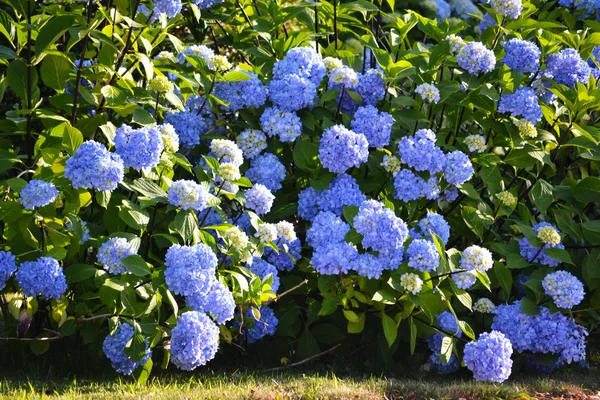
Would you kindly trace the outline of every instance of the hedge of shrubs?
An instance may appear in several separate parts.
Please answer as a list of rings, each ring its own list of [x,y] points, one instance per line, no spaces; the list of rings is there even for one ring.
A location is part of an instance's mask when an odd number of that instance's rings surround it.
[[[569,364],[586,365],[586,341],[600,320],[599,140],[600,72],[600,6],[591,1],[494,0],[474,4],[470,0],[417,2],[411,3],[353,1],[309,2],[181,0],[76,2],[6,0],[1,10],[0,95],[4,100],[1,130],[0,277],[3,340],[13,347],[24,341],[36,355],[46,352],[55,340],[86,345],[108,358],[117,372],[146,379],[155,361],[189,371],[206,365],[221,352],[252,352],[259,342],[273,343],[269,350],[297,362],[334,348],[351,354],[363,348],[377,348],[382,360],[400,362],[408,358],[441,374],[468,367],[476,380],[503,382],[521,361],[536,372],[548,372]]]

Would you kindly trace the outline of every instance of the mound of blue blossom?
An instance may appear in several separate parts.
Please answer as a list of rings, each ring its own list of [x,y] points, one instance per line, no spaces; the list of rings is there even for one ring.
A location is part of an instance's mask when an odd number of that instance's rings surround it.
[[[111,335],[107,335],[103,343],[103,351],[106,356],[111,362],[113,368],[119,373],[129,375],[140,366],[145,364],[151,356],[151,351],[145,338],[144,340],[146,350],[144,357],[138,361],[131,360],[125,353],[125,347],[132,338],[134,334],[134,328],[130,325],[126,323],[120,324],[115,333]]]
[[[205,364],[214,358],[217,352],[219,343],[219,327],[205,314],[195,311],[189,311],[180,315],[175,327],[171,332],[170,352],[171,360],[178,368],[190,371]]]
[[[108,272],[114,275],[118,275],[127,272],[127,268],[123,265],[122,261],[129,256],[136,254],[136,250],[132,246],[126,238],[111,238],[100,246],[97,254],[98,262],[100,262]]]
[[[39,180],[31,180],[22,190],[20,194],[20,201],[24,208],[28,210],[32,210],[36,208],[42,207],[52,203],[60,194],[53,183]]]
[[[109,153],[107,149],[100,143],[93,141],[87,141],[77,148],[73,156],[66,160],[64,176],[71,181],[74,188],[86,188],[100,190],[114,190],[123,179],[124,175],[124,165],[122,159],[116,153]]]
[[[196,182],[189,180],[180,180],[173,182],[167,193],[168,199],[170,204],[180,207],[184,210],[192,209],[196,211],[202,211],[207,207],[208,199],[208,193],[206,189]]]
[[[511,356],[513,352],[511,342],[501,332],[493,331],[489,333],[482,333],[476,341],[465,344],[463,360],[469,370],[471,370],[476,381],[504,382],[511,375],[512,363]]]
[[[159,164],[161,154],[164,148],[161,131],[155,126],[151,126],[134,129],[127,125],[122,125],[116,132],[114,141],[117,154],[120,156],[126,168],[130,167],[140,171],[143,168],[151,168]]]
[[[67,290],[66,278],[58,261],[50,257],[40,257],[37,261],[22,262],[15,275],[17,282],[26,296],[31,297],[40,297],[46,299],[59,299]]]
[[[16,257],[12,253],[8,251],[0,251],[0,290],[4,289],[6,285],[7,280],[12,276],[17,269],[16,261]]]

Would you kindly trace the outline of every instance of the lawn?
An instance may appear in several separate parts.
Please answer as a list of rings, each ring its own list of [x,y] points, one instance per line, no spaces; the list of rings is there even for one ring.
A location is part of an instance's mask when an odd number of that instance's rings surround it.
[[[27,399],[42,398],[65,399],[267,399],[456,399],[519,399],[544,398],[599,399],[600,382],[598,368],[567,370],[555,373],[550,376],[534,376],[526,374],[517,374],[503,384],[476,383],[468,375],[448,377],[433,376],[425,372],[409,378],[385,376],[354,375],[343,369],[322,364],[313,364],[302,368],[275,372],[242,370],[225,372],[206,370],[194,373],[164,372],[153,375],[145,385],[134,384],[131,379],[107,375],[81,378],[74,375],[63,375],[50,368],[43,369],[36,367],[27,370],[6,372],[0,382],[0,399]]]

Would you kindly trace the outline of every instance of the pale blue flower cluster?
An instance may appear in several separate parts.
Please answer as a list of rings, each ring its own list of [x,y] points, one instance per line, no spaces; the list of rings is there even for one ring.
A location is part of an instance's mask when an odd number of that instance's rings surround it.
[[[227,110],[235,112],[243,108],[252,107],[258,108],[266,102],[267,96],[267,91],[264,85],[258,78],[256,74],[239,68],[237,71],[244,73],[250,77],[250,79],[239,81],[229,81],[217,82],[214,87],[214,95],[220,99],[230,103],[224,107]]]
[[[255,158],[251,163],[251,165],[245,175],[249,179],[254,183],[262,184],[263,185],[272,192],[275,192],[281,188],[286,175],[286,170],[284,166],[274,154],[270,153],[266,153]]]
[[[468,369],[472,371],[475,381],[503,382],[510,376],[512,369],[512,362],[511,357],[513,350],[510,340],[506,338],[503,333],[497,331],[493,331],[489,333],[482,333],[477,340],[466,344],[464,350],[464,355],[463,359]]]
[[[215,139],[211,141],[210,147],[212,154],[210,154],[216,158],[219,163],[230,163],[238,167],[243,164],[243,155],[242,150],[238,147],[236,143],[230,140],[224,139]]]
[[[201,10],[206,9],[210,7],[215,4],[222,3],[225,1],[223,0],[194,0],[194,2]]]
[[[414,239],[407,248],[408,266],[423,272],[428,272],[436,270],[438,268],[440,261],[440,256],[433,242],[429,240],[421,239]]]
[[[376,106],[378,101],[384,98],[386,91],[386,85],[380,72],[375,69],[369,69],[363,74],[358,74],[348,67],[345,66],[340,68],[335,69],[330,73],[328,85],[328,90],[340,90],[337,99],[338,104],[341,99],[341,107],[342,111],[353,114],[359,106],[350,95],[345,92],[349,91],[357,93],[362,100],[362,106]]]
[[[588,82],[591,72],[589,65],[583,60],[577,50],[569,48],[556,53],[550,54],[546,60],[546,76],[553,79],[556,83],[565,85],[571,88],[573,88],[578,81],[584,84]]]
[[[449,225],[442,215],[428,211],[428,215],[419,222],[418,226],[421,232],[424,237],[432,239],[430,231],[434,233],[445,243],[447,243],[450,237],[450,227]],[[415,236],[411,234],[412,238]]]
[[[57,260],[50,257],[41,257],[34,261],[23,262],[19,267],[15,275],[16,279],[26,297],[41,297],[47,299],[59,299],[67,290],[66,278]]]
[[[500,14],[513,19],[518,19],[521,14],[523,10],[522,0],[491,0],[490,4],[494,11]]]
[[[471,288],[476,282],[477,278],[475,274],[471,272],[462,272],[457,274],[451,275],[454,282],[459,289],[467,290]]]
[[[367,200],[361,204],[357,215],[354,217],[354,227],[358,233],[363,236],[362,243],[363,247],[377,251],[381,254],[392,254],[402,247],[408,236],[408,229],[406,223],[400,218],[395,215],[394,211],[384,207],[383,204],[375,200]]]
[[[98,262],[102,264],[105,270],[111,274],[116,275],[122,274],[128,272],[127,268],[123,265],[122,261],[126,258],[137,253],[131,244],[127,239],[119,237],[115,237],[109,239],[100,246],[97,255]]]
[[[124,175],[124,166],[120,156],[114,153],[109,153],[107,149],[100,143],[91,140],[84,142],[66,162],[64,176],[71,181],[74,188],[91,188],[102,191],[107,190],[113,191],[123,179]]]
[[[344,205],[345,206],[359,206],[362,202],[366,200],[366,196],[361,191],[355,179],[351,176],[347,174],[340,174],[333,179],[328,189],[327,190],[318,192],[318,204],[319,210],[326,211],[330,211],[338,215],[342,215]]]
[[[249,344],[259,341],[266,336],[271,336],[275,334],[276,329],[278,322],[279,322],[272,309],[264,305],[259,308],[260,316],[259,320],[255,318],[251,308],[248,309],[244,315],[244,326],[246,326],[243,332]]]
[[[351,128],[353,132],[364,135],[368,141],[369,147],[383,148],[389,144],[393,121],[392,117],[389,113],[383,112],[379,112],[374,106],[368,105],[367,106],[358,108],[351,123]]]
[[[447,182],[454,185],[458,184],[462,184],[470,180],[474,173],[474,169],[470,160],[466,154],[458,150],[456,150],[446,155],[446,161],[444,169],[444,177]]]
[[[155,126],[148,126],[137,129],[134,129],[124,123],[121,127],[116,130],[115,143],[116,152],[122,159],[125,168],[133,168],[139,171],[143,168],[152,168],[159,164],[161,154],[164,148],[161,131]]]
[[[564,246],[561,242],[555,245],[544,242],[543,246],[532,246],[530,240],[524,236],[519,242],[520,252],[521,256],[531,263],[537,263],[551,267],[555,267],[559,265],[560,261],[550,257],[546,252],[545,249],[551,248],[564,249]],[[545,222],[541,222],[532,227],[536,233],[543,227],[551,227],[558,231],[552,224]]]
[[[298,198],[298,215],[302,218],[309,221],[313,219],[320,212],[319,205],[320,200],[323,196],[323,190],[316,190],[311,187],[307,187],[300,192]]]
[[[428,129],[420,129],[411,137],[403,137],[398,144],[398,150],[402,163],[406,164],[418,171],[427,171],[431,174],[435,174],[443,171],[446,161],[446,157],[441,149],[435,145],[436,137],[434,132]]]
[[[268,89],[269,99],[275,107],[283,111],[291,112],[300,110],[304,108],[313,108],[317,92],[316,87],[308,78],[304,78],[297,75],[285,75],[280,78],[272,80],[269,84]]]
[[[214,51],[208,47],[204,45],[190,45],[185,48],[183,52],[182,52],[177,55],[177,60],[179,64],[184,64],[190,66],[189,62],[186,61],[186,57],[195,56],[203,59],[206,64],[208,64],[210,59],[215,55]]]
[[[419,94],[423,100],[428,102],[437,104],[440,99],[440,94],[438,88],[433,84],[428,83],[424,83],[417,86],[415,90],[415,93]]]
[[[521,308],[521,301],[516,301],[511,304],[497,306],[491,329],[502,332],[511,342],[513,349],[520,353],[528,351],[534,353],[552,353],[558,355],[560,364],[583,361],[586,357],[586,346],[585,339],[588,333],[584,328],[576,323],[574,319],[567,317],[560,313],[552,313],[545,307],[540,307],[540,314],[533,316],[522,313]]]
[[[214,318],[217,323],[223,324],[234,318],[234,313],[236,304],[233,295],[226,285],[218,280],[214,280],[212,285],[207,293],[199,293],[186,297],[187,305],[197,311],[205,312]]]
[[[172,183],[171,187],[168,189],[167,194],[169,202],[172,206],[180,207],[184,210],[192,209],[198,211],[202,211],[207,207],[208,199],[208,193],[204,187],[194,181],[188,180],[179,180]]]
[[[281,142],[294,142],[297,137],[302,133],[302,122],[295,112],[288,112],[272,107],[270,107],[265,109],[260,119],[264,131],[269,137],[278,136]]]
[[[547,295],[551,296],[554,302],[559,308],[570,309],[579,304],[583,301],[585,294],[584,288],[582,282],[569,272],[565,271],[557,271],[547,275],[543,280],[542,284],[544,291]]]
[[[337,275],[341,273],[344,274],[351,270],[354,266],[354,262],[359,256],[357,249],[353,246],[346,242],[340,242],[334,243],[333,243],[316,248],[311,259],[311,265],[317,272],[323,275]]]
[[[451,17],[451,8],[449,4],[444,0],[435,0],[436,6],[436,15],[438,20],[445,20]]]
[[[267,148],[267,139],[265,135],[262,131],[254,129],[246,129],[239,134],[236,140],[237,145],[242,151],[245,158],[249,159],[253,159],[257,157],[263,150]]]
[[[477,245],[473,245],[466,248],[463,252],[460,261],[460,267],[468,271],[477,270],[475,271],[485,272],[493,267],[493,260],[492,255],[490,251]]]
[[[492,71],[496,63],[496,58],[493,51],[487,49],[483,43],[479,42],[469,42],[464,45],[457,55],[456,59],[460,67],[472,74],[477,74],[481,72],[488,72]]]
[[[147,339],[144,339],[146,351],[142,360],[136,361],[131,360],[125,353],[125,347],[134,335],[134,328],[130,325],[126,323],[121,323],[118,327],[115,333],[111,335],[107,335],[103,343],[103,351],[106,356],[111,362],[112,366],[119,374],[130,375],[139,367],[145,364],[151,356],[151,351],[148,345]]]
[[[254,211],[259,215],[268,213],[271,209],[275,196],[271,193],[267,187],[259,183],[253,185],[253,187],[246,191],[245,195],[246,199],[246,208],[250,209]]]
[[[277,293],[280,285],[280,280],[278,275],[278,271],[276,267],[268,262],[255,256],[251,264],[248,264],[248,269],[256,275],[263,281],[268,275],[271,275],[273,279],[271,287],[273,293]]]
[[[35,179],[30,181],[29,181],[21,191],[19,200],[25,209],[30,210],[51,204],[59,196],[59,192],[53,183]]]
[[[453,11],[454,15],[460,18],[465,19],[470,18],[472,14],[479,14],[479,12],[472,0],[448,0],[448,4],[449,3]]]
[[[354,89],[360,96],[362,100],[362,105],[365,106],[369,105],[376,106],[378,102],[384,98],[387,91],[386,85],[381,72],[372,68],[367,70],[364,74],[359,75],[358,79],[358,83]],[[357,107],[358,105],[353,106]]]
[[[435,333],[427,339],[429,347],[432,352],[429,358],[428,363],[432,370],[442,374],[448,374],[458,370],[459,366],[458,358],[452,353],[446,363],[441,358],[441,351],[443,340],[446,335],[439,333]],[[449,311],[444,311],[436,316],[439,329],[448,333],[448,335],[452,334],[458,337],[462,337],[462,331],[458,327],[455,317]]]
[[[520,87],[513,93],[507,94],[503,94],[498,105],[498,111],[502,113],[510,113],[512,117],[518,117],[520,116],[534,124],[538,123],[542,118],[542,112],[536,95],[533,89],[529,87]]]
[[[276,62],[273,68],[273,76],[276,80],[288,75],[296,75],[302,78],[309,79],[317,88],[326,74],[326,68],[320,55],[313,49],[309,47],[297,47],[289,50],[283,59]]]
[[[365,277],[369,279],[379,279],[381,276],[386,265],[381,259],[381,258],[369,253],[365,253],[363,254],[359,254],[353,261],[351,269],[357,272],[358,275]]]
[[[4,289],[6,285],[7,281],[14,273],[17,269],[16,260],[15,256],[9,251],[0,251],[0,290]]]
[[[201,136],[207,133],[214,125],[214,121],[198,112],[187,109],[183,111],[178,110],[174,112],[166,113],[165,122],[173,126],[179,138],[181,145],[188,148],[192,148],[200,143]]]
[[[269,247],[265,247],[264,255],[267,261],[275,266],[279,271],[288,271],[292,270],[295,264],[301,257],[301,252],[302,246],[299,239],[296,239],[291,242],[284,240],[278,241],[279,253],[278,253],[273,249]]]
[[[157,21],[161,14],[166,14],[167,18],[172,18],[181,12],[182,4],[181,0],[153,0],[153,9],[154,13],[151,21]]]
[[[330,171],[339,174],[346,172],[350,167],[358,167],[368,159],[368,142],[365,135],[353,132],[349,130],[342,125],[335,125],[324,131],[321,139],[319,149],[319,158],[324,167]]]
[[[425,180],[410,170],[405,169],[399,171],[394,178],[394,186],[395,188],[394,197],[402,201],[407,202],[416,200],[427,195],[428,188]]]
[[[189,311],[180,315],[175,327],[171,332],[171,341],[169,350],[171,357],[171,361],[179,368],[185,370],[192,370],[207,363],[214,358],[218,350],[219,344],[219,328],[207,315],[197,311]]]
[[[310,228],[306,231],[306,240],[309,245],[315,249],[323,247],[330,243],[336,243],[343,242],[346,235],[350,230],[350,226],[346,223],[337,215],[329,211],[322,211],[315,217]]]
[[[597,17],[600,12],[600,2],[597,0],[559,0],[558,4],[565,7],[574,8],[578,13],[582,13],[578,16],[580,20],[592,16],[595,12]]]
[[[217,265],[217,258],[211,248],[202,243],[191,246],[183,246],[176,244],[172,245],[167,251],[165,258],[165,262],[166,268],[164,272],[166,282],[168,287],[173,293],[184,296],[205,296],[213,286],[215,282],[215,269]]]
[[[505,54],[504,58],[501,60],[512,70],[514,70],[524,74],[527,73],[534,73],[538,71],[540,67],[540,62],[541,52],[539,48],[535,43],[517,38],[513,38],[504,44]]]

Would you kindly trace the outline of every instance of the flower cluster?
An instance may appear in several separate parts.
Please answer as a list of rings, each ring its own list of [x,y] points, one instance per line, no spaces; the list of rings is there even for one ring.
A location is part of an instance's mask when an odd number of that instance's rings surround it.
[[[464,140],[464,142],[470,152],[474,152],[483,153],[487,148],[487,146],[485,138],[481,135],[468,135]]]
[[[40,296],[46,299],[59,299],[67,290],[66,278],[57,260],[50,257],[41,257],[35,261],[23,262],[19,267],[16,273],[16,279],[24,294],[28,297],[36,297]]]
[[[484,43],[478,42],[468,42],[458,52],[456,59],[460,67],[472,74],[477,74],[481,72],[490,72],[495,66],[496,62],[496,58],[493,52],[485,47]]]
[[[71,181],[74,188],[91,188],[102,191],[108,190],[113,191],[123,179],[124,175],[124,165],[119,155],[113,153],[109,153],[103,145],[97,142],[91,140],[82,144],[66,162],[64,176]]]
[[[504,382],[510,376],[512,368],[512,362],[511,357],[513,350],[510,340],[507,339],[503,333],[497,331],[493,331],[489,333],[484,333],[480,335],[477,341],[468,343],[465,346],[463,359],[468,369],[472,371],[476,381]]]
[[[171,332],[170,353],[172,362],[181,369],[186,370],[192,370],[200,366],[204,365],[209,361],[214,358],[217,352],[219,343],[219,327],[204,314],[197,311],[189,311],[180,315],[175,327]]]
[[[266,108],[260,118],[260,121],[264,131],[269,137],[278,136],[282,142],[294,142],[297,137],[302,133],[302,122],[295,112],[287,112],[276,108],[270,107],[271,108]]]
[[[490,4],[494,11],[507,17],[514,19],[518,19],[523,9],[522,0],[491,0]]]
[[[405,290],[415,295],[421,291],[423,283],[422,279],[417,274],[411,273],[406,273],[400,276],[400,283]]]
[[[180,207],[184,210],[192,209],[196,211],[202,211],[207,207],[208,199],[208,192],[202,185],[190,180],[179,180],[172,183],[171,187],[168,189],[167,194],[169,202],[172,206]]]
[[[260,258],[255,257],[251,265],[248,265],[248,269],[256,275],[262,280],[266,279],[269,274],[272,278],[271,288],[273,293],[277,293],[280,285],[280,279],[279,281],[278,271],[276,267],[268,262]]]
[[[538,46],[532,42],[516,38],[514,38],[505,43],[504,47],[505,51],[505,55],[502,62],[508,66],[511,70],[515,70],[521,73],[536,73],[539,69],[541,52]]]
[[[339,90],[337,101],[343,111],[351,114],[355,112],[359,106],[353,98],[346,92],[350,91],[359,95],[362,101],[362,106],[367,106],[369,105],[376,106],[378,101],[385,97],[386,89],[385,82],[380,72],[375,69],[369,69],[363,74],[358,74],[348,67],[344,66],[333,70],[329,75],[328,90]]]
[[[280,79],[288,75],[296,75],[302,78],[309,79],[317,88],[326,74],[326,68],[324,62],[319,54],[313,49],[309,47],[297,47],[289,50],[283,59],[275,63],[273,70],[273,75],[274,79]]]
[[[439,265],[440,260],[440,256],[433,242],[429,240],[419,239],[414,239],[407,248],[408,266],[423,272],[428,272],[436,270]]]
[[[473,310],[482,313],[492,314],[495,313],[496,307],[495,305],[490,299],[486,298],[479,298],[473,305]]]
[[[46,182],[41,180],[31,180],[22,190],[20,194],[20,201],[24,208],[28,210],[32,210],[36,208],[43,207],[53,202],[58,197],[59,193],[54,184],[50,182]]]
[[[228,105],[223,107],[227,110],[235,112],[243,108],[252,107],[258,108],[266,102],[267,96],[267,90],[255,73],[240,69],[236,70],[249,76],[249,79],[237,81],[227,81],[217,82],[214,86],[214,95],[220,99],[228,103]]]
[[[126,273],[127,269],[123,264],[124,259],[132,255],[136,254],[136,251],[128,240],[124,238],[116,237],[110,239],[102,244],[98,250],[97,256],[98,260],[110,274],[116,275]]]
[[[559,307],[567,309],[571,309],[572,307],[581,303],[585,295],[584,288],[582,282],[573,275],[566,271],[556,271],[546,276],[542,281],[542,285],[546,294],[552,297],[555,304]]]
[[[546,238],[547,242],[543,242],[543,246],[533,246],[527,236],[519,240],[520,254],[524,258],[530,263],[535,262],[551,267],[555,267],[559,265],[560,261],[553,258],[548,255],[545,250],[551,248],[564,249],[564,245],[560,241],[556,242],[555,236],[552,232],[548,230],[548,227],[552,229],[555,233],[559,231],[552,225],[545,222],[537,223],[533,228],[537,234],[541,228],[542,230],[542,237]]]
[[[251,162],[251,166],[246,173],[246,177],[254,183],[263,185],[273,193],[282,188],[281,182],[285,179],[286,171],[284,166],[274,154],[270,153],[266,153],[257,157]]]
[[[417,86],[414,92],[420,95],[422,99],[430,103],[438,103],[440,99],[440,95],[439,91],[435,85],[427,83],[425,83]]]
[[[591,72],[589,65],[583,60],[577,50],[569,48],[549,55],[546,60],[546,67],[545,76],[552,79],[557,83],[565,85],[571,88],[578,82],[586,84],[589,79]]]
[[[9,251],[0,251],[0,290],[4,289],[6,285],[7,280],[12,276],[17,269],[16,260],[15,256]]]
[[[368,105],[368,106],[358,108],[351,123],[351,128],[353,132],[364,135],[366,137],[369,147],[383,148],[389,144],[393,121],[391,114],[380,112],[373,106]]]
[[[125,348],[128,343],[134,336],[134,328],[130,325],[125,323],[121,323],[113,335],[107,335],[103,343],[103,351],[106,356],[111,362],[113,368],[119,373],[127,375],[131,375],[138,367],[145,364],[151,356],[151,352],[146,339],[144,339],[145,347],[145,355],[140,361],[134,361],[129,358],[125,352]]]
[[[164,148],[161,131],[155,126],[150,126],[134,129],[124,123],[116,132],[114,141],[117,154],[121,157],[125,168],[133,168],[137,170],[144,168],[152,168],[158,164],[160,160],[160,156]]]
[[[443,360],[441,357],[442,344],[446,336],[440,333],[436,333],[428,338],[428,344],[432,353],[427,362],[432,370],[443,374],[447,374],[456,371],[459,367],[459,362],[457,357],[452,353],[447,360]],[[450,335],[454,335],[457,337],[462,337],[462,332],[458,327],[455,317],[449,311],[444,311],[436,316],[439,329],[446,332]]]
[[[503,94],[498,105],[498,111],[502,113],[510,113],[512,117],[521,117],[534,124],[538,123],[542,118],[542,112],[536,95],[533,89],[529,87],[520,87],[513,93],[507,94]]]
[[[366,248],[377,251],[381,254],[385,253],[390,254],[395,252],[402,247],[408,235],[408,230],[406,224],[401,218],[397,217],[393,211],[387,208],[380,202],[373,200],[368,200],[362,203],[354,220],[354,229],[363,236],[362,245]]]
[[[319,149],[319,158],[324,167],[333,172],[339,174],[346,172],[350,167],[357,167],[367,161],[369,144],[365,135],[351,131],[341,125],[335,125],[324,131],[321,139]]]
[[[264,184],[257,183],[245,193],[246,199],[246,207],[255,211],[259,215],[265,214],[270,211],[274,201],[275,197],[271,192]]]
[[[477,270],[475,271],[485,272],[493,267],[493,262],[492,255],[490,251],[486,249],[476,245],[472,245],[464,250],[462,254],[460,261],[460,267],[468,271]]]
[[[262,131],[254,129],[248,129],[241,132],[237,137],[236,142],[238,146],[242,151],[245,157],[249,159],[253,159],[259,155],[267,146],[265,134]]]
[[[266,336],[271,336],[275,334],[276,329],[278,322],[279,322],[272,309],[266,306],[262,306],[258,309],[251,307],[245,312],[243,321],[246,327],[243,331],[244,335],[247,339],[248,343],[254,343]],[[256,318],[255,313],[256,309],[260,315],[260,317]],[[234,325],[237,329],[236,324]]]

